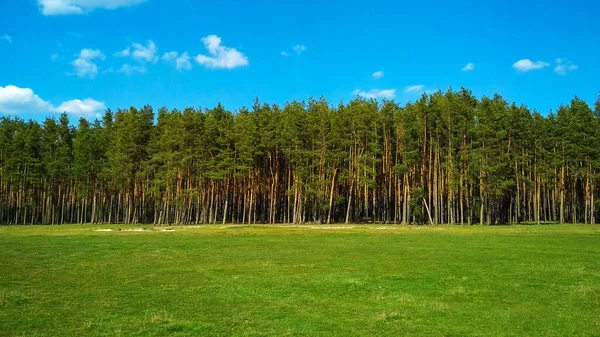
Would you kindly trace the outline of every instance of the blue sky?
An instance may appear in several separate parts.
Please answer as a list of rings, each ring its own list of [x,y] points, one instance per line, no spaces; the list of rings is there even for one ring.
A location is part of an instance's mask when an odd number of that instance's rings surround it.
[[[114,109],[149,104],[157,108],[212,107],[221,102],[232,111],[251,105],[255,97],[270,104],[323,96],[332,104],[350,100],[358,94],[367,97],[392,98],[401,103],[414,100],[423,92],[465,86],[478,96],[500,93],[508,100],[524,104],[545,114],[577,95],[591,104],[596,100],[600,86],[600,30],[597,21],[600,5],[597,1],[443,1],[439,0],[405,1],[285,1],[101,0],[0,0],[0,114],[39,120],[63,110],[75,116],[93,117],[107,108]]]

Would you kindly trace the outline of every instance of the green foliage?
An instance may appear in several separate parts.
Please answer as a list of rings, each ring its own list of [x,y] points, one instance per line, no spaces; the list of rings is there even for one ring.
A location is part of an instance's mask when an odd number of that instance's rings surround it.
[[[407,173],[408,173],[409,169],[407,165],[398,164],[393,166],[392,171],[394,175],[399,176],[403,175]]]
[[[416,188],[411,191],[411,201],[409,206],[410,208],[410,213],[412,217],[416,220],[417,224],[421,224],[425,223],[425,216],[423,208],[423,188]]]
[[[356,98],[345,104],[331,105],[323,98],[286,102],[282,108],[255,100],[250,110],[243,107],[234,113],[219,104],[212,109],[188,108],[183,110],[162,108],[155,113],[152,107],[109,110],[98,120],[91,122],[81,118],[73,127],[66,114],[46,119],[43,123],[5,118],[0,118],[0,223],[137,222],[163,223],[266,222],[342,221],[429,222],[422,200],[429,206],[433,223],[502,223],[528,221],[594,222],[599,213],[595,203],[600,197],[600,98],[593,108],[577,97],[547,116],[508,101],[499,95],[477,99],[465,88],[455,91],[451,88],[418,98],[402,106],[393,101]],[[419,198],[409,195],[419,192]]]

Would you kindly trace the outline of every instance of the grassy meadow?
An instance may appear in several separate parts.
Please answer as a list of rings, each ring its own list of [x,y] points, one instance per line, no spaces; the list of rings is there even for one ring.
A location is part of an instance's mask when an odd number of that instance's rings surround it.
[[[148,231],[130,231],[141,226],[68,226],[0,227],[0,336],[442,336],[600,336],[600,227],[579,225],[507,226],[498,227],[462,226],[330,226],[261,226],[255,227],[229,226],[174,227],[172,231],[148,227]]]

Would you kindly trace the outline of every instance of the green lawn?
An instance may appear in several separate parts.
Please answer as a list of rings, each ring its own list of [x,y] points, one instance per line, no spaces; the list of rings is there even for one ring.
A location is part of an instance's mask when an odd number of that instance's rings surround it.
[[[174,227],[175,232],[94,231],[99,226],[50,226],[0,227],[0,336],[302,336],[408,336],[471,336],[585,336],[600,335],[600,226],[566,225],[539,226],[470,227],[464,226],[422,227],[394,227],[388,226],[343,228],[277,227]]]

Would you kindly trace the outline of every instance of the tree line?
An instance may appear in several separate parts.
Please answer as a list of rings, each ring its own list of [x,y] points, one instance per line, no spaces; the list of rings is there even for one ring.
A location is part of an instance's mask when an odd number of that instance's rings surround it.
[[[122,223],[126,224],[297,223],[371,222],[413,224],[493,224],[527,222],[594,223],[600,207],[597,197],[600,168],[600,98],[593,108],[577,97],[546,116],[505,100],[499,95],[477,99],[467,89],[428,94],[403,106],[393,101],[379,102],[358,97],[346,104],[331,105],[324,98],[289,102],[282,106],[255,101],[252,107],[232,113],[219,104],[211,109],[158,110],[156,114],[151,106],[106,112],[103,117],[92,122],[82,118],[73,127],[66,114],[48,118],[42,123],[14,118],[0,118],[0,224]]]

